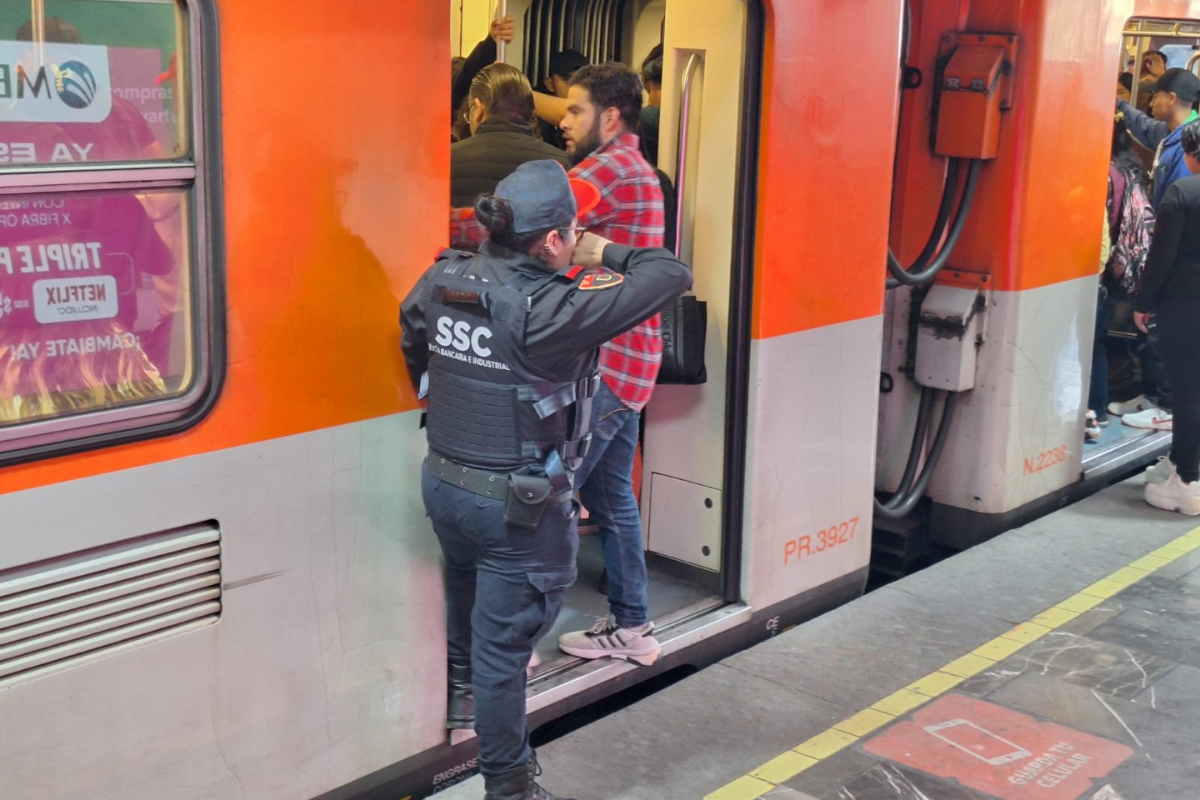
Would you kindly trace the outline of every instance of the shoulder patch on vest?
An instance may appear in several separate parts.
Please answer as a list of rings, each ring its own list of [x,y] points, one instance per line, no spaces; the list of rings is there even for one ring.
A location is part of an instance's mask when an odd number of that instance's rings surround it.
[[[574,281],[585,268],[577,265],[572,267],[567,271],[565,275],[569,280]]]
[[[622,284],[624,280],[624,276],[614,272],[595,272],[585,275],[579,284],[578,288],[583,291],[601,290],[614,288]]]

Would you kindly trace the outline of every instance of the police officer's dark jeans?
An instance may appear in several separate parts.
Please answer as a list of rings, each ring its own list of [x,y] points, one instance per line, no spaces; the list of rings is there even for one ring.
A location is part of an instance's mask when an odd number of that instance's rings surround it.
[[[1200,307],[1200,303],[1186,301],[1168,302],[1157,315],[1157,327],[1164,362],[1173,391],[1174,407],[1172,458],[1181,480],[1188,483],[1200,480]]]
[[[592,406],[593,436],[591,448],[575,478],[575,485],[580,488],[580,497],[592,520],[599,527],[608,579],[610,608],[618,624],[627,627],[635,627],[647,623],[647,576],[640,514],[633,488],[632,474],[640,427],[639,414],[626,406],[603,382]]]
[[[561,608],[566,591],[575,580],[578,535],[570,504],[548,504],[537,530],[523,530],[504,524],[504,500],[481,497],[434,477],[422,469],[422,487],[424,503],[445,556],[448,629],[448,653],[451,659],[471,660],[481,773],[492,777],[526,764],[531,754],[526,723],[526,669],[537,641],[549,631]]]

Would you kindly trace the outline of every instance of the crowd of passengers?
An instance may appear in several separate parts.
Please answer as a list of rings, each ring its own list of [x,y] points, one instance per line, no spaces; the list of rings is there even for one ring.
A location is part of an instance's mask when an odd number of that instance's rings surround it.
[[[578,227],[617,244],[640,248],[665,246],[675,226],[674,190],[668,177],[656,167],[663,64],[663,45],[655,46],[642,62],[640,74],[621,63],[591,64],[583,54],[570,48],[552,55],[541,91],[536,92],[523,71],[497,60],[499,43],[513,41],[514,19],[507,17],[492,21],[490,33],[467,57],[452,61],[452,117],[450,247],[466,251],[478,250],[488,232],[476,218],[476,204],[524,164],[546,160],[558,161],[573,179],[594,185],[600,201],[579,215]],[[619,429],[603,431],[575,479],[585,508],[590,509],[602,541],[611,614],[595,631],[563,635],[559,646],[573,655],[654,658],[659,648],[647,615],[647,577],[639,512],[632,479],[640,413],[650,399],[661,361],[662,342],[658,315],[606,344],[600,352],[601,393],[594,404],[592,418]]]
[[[1100,285],[1086,436],[1091,441],[1098,441],[1111,416],[1118,416],[1127,427],[1174,432],[1172,452],[1148,472],[1145,499],[1154,506],[1191,515],[1200,515],[1200,174],[1200,78],[1186,68],[1169,68],[1168,57],[1158,50],[1143,55],[1136,93],[1132,72],[1119,75],[1100,269]],[[1139,391],[1129,400],[1109,402],[1108,330],[1129,310],[1140,340],[1136,349]]]
[[[588,148],[575,148],[562,126],[567,114],[572,75],[592,66],[586,56],[571,48],[552,54],[542,86],[535,89],[522,70],[497,61],[499,42],[511,43],[515,29],[511,16],[492,22],[490,36],[479,43],[468,56],[452,59],[451,126],[451,205],[455,208],[471,208],[478,197],[490,192],[521,164],[540,159],[557,160],[569,170],[589,156]],[[672,182],[658,167],[659,127],[662,88],[663,46],[656,45],[643,60],[639,74],[616,62],[598,66],[620,70],[626,79],[639,78],[643,100],[634,120],[626,120],[625,133],[638,137],[637,148],[658,179],[663,198],[665,240],[670,242],[675,228],[675,197]],[[454,238],[452,245],[471,248],[479,243],[471,238]],[[461,229],[451,228],[456,237]]]

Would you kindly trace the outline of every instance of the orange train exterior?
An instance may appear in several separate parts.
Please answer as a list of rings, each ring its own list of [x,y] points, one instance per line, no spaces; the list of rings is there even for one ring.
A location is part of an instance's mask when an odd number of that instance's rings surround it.
[[[946,164],[929,146],[934,94],[932,76],[944,32],[1013,33],[1018,41],[1012,109],[1003,114],[998,158],[985,162],[972,215],[949,266],[963,275],[962,287],[987,281],[976,390],[961,397],[946,453],[930,487],[934,535],[961,547],[994,535],[1077,490],[1084,467],[1083,429],[1094,325],[1102,214],[1105,208],[1107,167],[1113,126],[1113,82],[1121,59],[1122,33],[1129,18],[1196,19],[1200,3],[1120,1],[1100,4],[1079,0],[1018,3],[920,0],[912,4],[914,29],[908,63],[927,76],[920,88],[906,91],[901,121],[891,236],[901,262],[910,263],[920,251],[933,224]],[[911,436],[918,394],[898,379],[898,389],[881,402],[879,485],[884,488],[895,486]],[[906,360],[908,295],[897,291],[888,300],[883,371],[895,374]]]
[[[446,113],[449,16],[437,3],[380,4],[219,2],[221,116],[228,328],[227,380],[212,414],[179,436],[0,469],[0,587],[9,571],[51,569],[122,542],[186,528],[220,565],[220,614],[214,621],[124,644],[0,681],[0,769],[13,796],[159,798],[226,798],[350,797],[352,790],[392,782],[397,797],[424,794],[471,769],[470,745],[448,746],[443,728],[445,667],[440,558],[416,489],[425,444],[398,346],[397,304],[445,241],[449,164]],[[742,450],[723,455],[746,470],[735,572],[729,605],[666,642],[661,669],[711,657],[857,594],[865,586],[877,465],[878,389],[885,330],[885,255],[889,237],[910,258],[936,205],[937,162],[927,154],[926,118],[909,102],[900,116],[902,0],[763,1],[761,103],[720,104],[718,69],[707,75],[699,141],[741,108],[758,108],[757,157],[750,196],[757,208],[751,264],[747,402]],[[1073,0],[957,2],[916,2],[914,46],[925,59],[942,29],[1004,30],[1022,37],[1017,107],[1005,118],[1000,158],[985,168],[979,215],[969,223],[958,266],[990,274],[1019,310],[1025,294],[1059,286],[1082,328],[1095,305],[1076,284],[1095,273],[1114,63],[1124,20],[1137,13],[1200,17],[1200,4]],[[607,665],[540,685],[529,704],[542,720],[656,673]],[[721,380],[700,400],[673,386],[647,424],[666,430],[727,390]],[[667,18],[667,51],[734,58],[712,34]],[[750,32],[744,1],[698,0],[677,16],[709,9]],[[709,265],[697,244],[698,283],[728,286],[729,263]],[[688,224],[732,236],[730,216],[704,217],[702,196]],[[710,367],[726,357],[726,329],[710,328]],[[1005,488],[996,508],[1024,496]]]

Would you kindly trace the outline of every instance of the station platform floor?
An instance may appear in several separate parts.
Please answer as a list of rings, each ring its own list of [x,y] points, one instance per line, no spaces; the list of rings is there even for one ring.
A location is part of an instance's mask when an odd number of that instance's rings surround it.
[[[1155,510],[1143,502],[1140,476],[888,586],[721,662],[541,748],[542,784],[560,797],[582,800],[1156,800],[1200,797],[1200,533],[1197,520]],[[485,793],[479,776],[436,795],[439,800],[480,800]]]

